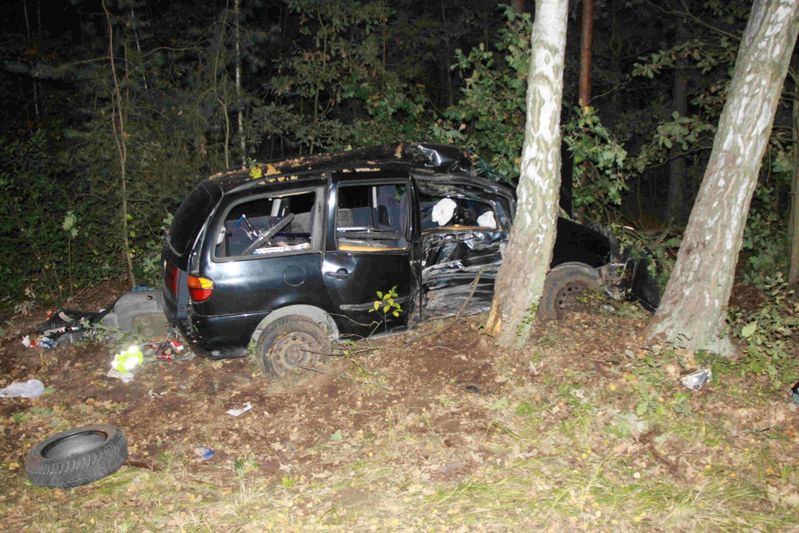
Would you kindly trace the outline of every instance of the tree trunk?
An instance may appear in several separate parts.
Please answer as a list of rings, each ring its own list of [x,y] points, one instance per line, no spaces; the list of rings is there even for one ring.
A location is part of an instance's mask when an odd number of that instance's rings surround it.
[[[453,103],[453,97],[451,73],[450,65],[451,61],[451,57],[450,30],[447,23],[445,0],[440,0],[440,8],[442,20],[442,30],[444,34],[444,55],[441,68],[442,76],[442,82],[445,89],[443,95],[445,102],[445,107],[451,107]]]
[[[591,92],[592,42],[593,36],[593,0],[582,0],[581,31],[580,66],[579,89],[579,96],[578,100],[580,108],[590,106]]]
[[[497,277],[493,302],[486,329],[503,346],[520,346],[527,342],[551,260],[556,228],[561,164],[561,136],[560,125],[568,4],[568,0],[537,0],[531,40],[532,44],[526,103],[527,108],[524,146],[521,160],[517,207],[508,245]]]
[[[799,28],[799,3],[795,0],[755,0],[741,43],[726,103],[720,119],[708,165],[681,244],[676,263],[660,306],[650,323],[648,333],[650,339],[658,337],[672,344],[695,350],[704,349],[728,356],[735,351],[725,331],[726,313],[747,214],[769,136],[781,90]]]
[[[512,5],[514,12],[518,14],[521,14],[525,13],[525,0],[512,0]]]
[[[789,231],[791,247],[788,280],[789,285],[795,285],[799,283],[799,71],[797,71],[797,77],[794,78],[794,83],[795,89],[792,104],[792,128],[793,162],[793,175],[791,185],[791,200],[790,223]]]
[[[670,151],[667,205],[668,219],[677,220],[683,218],[685,189],[685,178],[686,166],[685,157],[678,155],[682,152],[680,146],[674,145]],[[687,116],[687,108],[688,80],[686,70],[687,65],[684,58],[679,58],[675,63],[672,93],[672,109],[682,117]],[[685,25],[684,19],[680,17],[677,22],[675,45],[686,41],[689,37]]]
[[[104,0],[101,4],[105,14],[109,34],[108,49],[113,84],[111,97],[112,107],[110,116],[117,148],[120,172],[121,219],[123,247],[131,286],[136,286],[136,281],[132,261],[132,255],[130,245],[128,219],[129,219],[127,181],[127,145],[126,140],[128,135],[125,130],[125,107],[120,88],[119,78],[117,74],[115,58],[115,50],[113,38],[114,31],[109,12]]]
[[[240,0],[234,0],[234,16],[235,20],[234,24],[235,36],[235,81],[237,104],[238,111],[237,112],[238,131],[241,153],[242,167],[246,167],[247,163],[247,158],[246,141],[244,129],[244,116],[242,90],[242,74],[241,51],[241,45],[240,26],[241,22],[240,7]]]

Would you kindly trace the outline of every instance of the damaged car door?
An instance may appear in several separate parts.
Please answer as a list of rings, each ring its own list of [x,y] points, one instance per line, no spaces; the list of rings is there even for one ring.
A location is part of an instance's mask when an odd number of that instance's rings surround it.
[[[334,174],[331,186],[329,205],[333,206],[329,213],[326,251],[322,268],[323,278],[332,305],[345,332],[359,336],[395,331],[406,327],[409,313],[410,295],[413,287],[410,264],[412,243],[410,217],[411,187],[407,178],[388,176],[383,173],[359,173],[356,178],[343,172]],[[374,307],[376,301],[394,286],[397,293],[395,300],[402,308],[397,317]]]
[[[482,187],[476,182],[464,183],[463,177],[417,176],[415,180],[417,190],[421,238],[421,279],[422,315],[424,319],[451,316],[459,312],[472,313],[486,311],[490,308],[496,275],[501,264],[503,249],[507,240],[511,222],[512,195],[499,187]]]

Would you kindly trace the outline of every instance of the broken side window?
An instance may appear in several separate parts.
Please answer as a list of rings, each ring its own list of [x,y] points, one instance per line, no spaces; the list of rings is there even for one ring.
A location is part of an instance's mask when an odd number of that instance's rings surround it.
[[[310,190],[264,196],[233,205],[226,214],[218,235],[215,250],[215,257],[220,258],[271,255],[312,249],[314,221],[314,208],[316,201],[316,191]]]
[[[406,183],[372,185],[352,184],[339,184],[338,189],[338,202],[336,216],[336,236],[339,250],[373,252],[403,250],[409,246],[406,238],[408,219],[408,187]]]
[[[460,230],[471,231],[485,229],[497,229],[496,217],[490,203],[472,199],[447,196],[433,196],[422,193],[420,197],[420,215],[422,231],[443,228],[450,230]]]

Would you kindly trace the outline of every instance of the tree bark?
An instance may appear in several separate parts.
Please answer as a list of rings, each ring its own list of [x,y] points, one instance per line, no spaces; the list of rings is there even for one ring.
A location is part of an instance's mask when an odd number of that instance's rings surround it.
[[[682,152],[679,146],[674,145],[670,151],[668,191],[667,200],[667,211],[669,219],[678,220],[683,218],[685,189],[685,178],[686,166],[685,157],[678,155]],[[675,65],[672,92],[672,109],[682,117],[687,116],[687,108],[688,80],[686,70],[687,65],[684,58],[678,58]],[[684,20],[681,16],[677,22],[675,45],[685,42],[688,38]]]
[[[497,277],[493,302],[486,329],[503,346],[521,346],[527,342],[551,260],[556,228],[561,164],[561,136],[560,125],[568,4],[568,0],[537,0],[531,40],[531,60],[527,84],[525,140],[521,160],[517,207],[508,245]]]
[[[453,103],[453,97],[451,71],[450,67],[451,59],[451,53],[450,32],[446,16],[446,11],[445,0],[440,0],[440,8],[442,20],[442,29],[444,36],[444,51],[443,61],[441,61],[442,82],[445,88],[443,96],[446,103],[446,107],[451,107]]]
[[[594,16],[593,11],[593,0],[582,0],[581,31],[580,66],[579,89],[579,95],[578,102],[580,107],[586,107],[590,105],[592,82],[591,78],[592,58],[593,20]]]
[[[237,110],[237,117],[238,133],[241,152],[242,168],[246,167],[247,163],[247,158],[246,139],[244,129],[244,116],[242,90],[242,74],[241,51],[241,43],[240,26],[241,22],[240,5],[240,0],[234,0],[234,15],[235,21],[234,25],[235,37],[235,82],[238,112]]]
[[[799,284],[799,70],[797,70],[797,77],[794,78],[794,94],[792,104],[792,128],[793,162],[793,175],[791,183],[791,204],[789,233],[791,246],[788,281],[789,286]]]
[[[795,0],[755,0],[740,46],[734,72],[703,181],[691,213],[675,265],[660,306],[650,323],[648,333],[649,339],[660,338],[671,344],[695,350],[704,349],[723,355],[733,355],[734,348],[725,331],[726,313],[747,214],[770,133],[777,105],[799,27],[799,3]]]

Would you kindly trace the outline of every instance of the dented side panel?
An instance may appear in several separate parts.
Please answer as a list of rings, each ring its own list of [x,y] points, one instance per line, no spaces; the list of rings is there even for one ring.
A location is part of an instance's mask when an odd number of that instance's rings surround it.
[[[502,256],[512,220],[513,197],[511,191],[500,185],[469,176],[415,175],[417,194],[434,197],[478,202],[493,212],[496,228],[465,227],[442,227],[429,228],[421,232],[421,272],[422,318],[438,318],[455,315],[461,312],[465,314],[483,312],[490,308],[496,276],[502,261]]]
[[[423,318],[437,318],[455,315],[462,309],[465,314],[485,311],[490,308],[496,276],[502,261],[502,252],[508,236],[504,231],[452,231],[438,230],[424,235],[422,241],[423,256],[421,285],[423,298]]]

